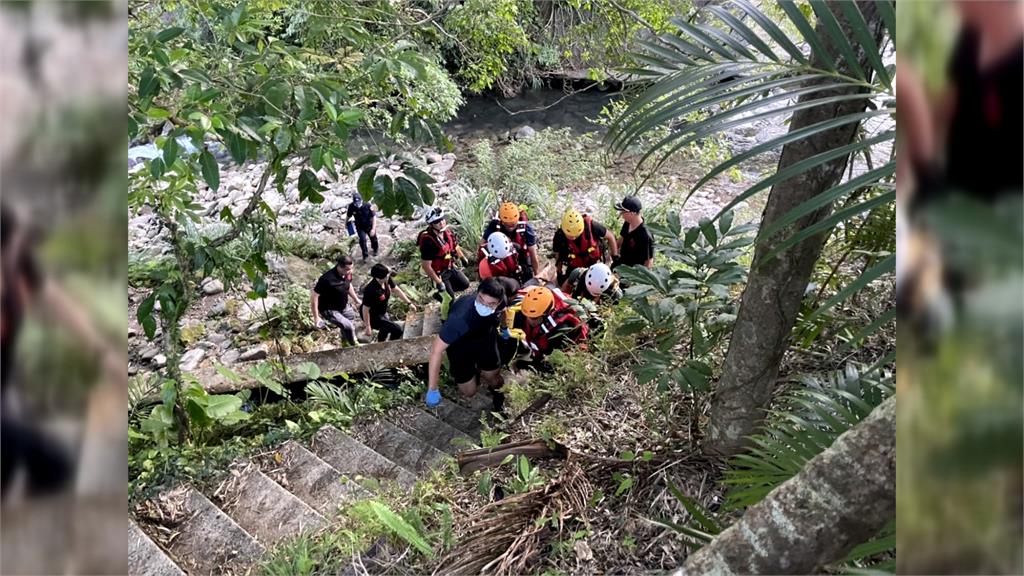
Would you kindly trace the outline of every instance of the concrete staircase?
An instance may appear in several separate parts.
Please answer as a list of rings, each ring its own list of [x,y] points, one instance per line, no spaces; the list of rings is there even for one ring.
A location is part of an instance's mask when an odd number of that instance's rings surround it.
[[[295,441],[286,442],[270,454],[233,467],[230,480],[221,485],[214,494],[204,494],[187,485],[163,494],[157,500],[170,519],[160,524],[129,520],[129,574],[168,576],[187,574],[245,574],[266,555],[266,550],[328,525],[342,503],[369,494],[384,483],[393,482],[409,487],[418,476],[441,464],[446,456],[465,449],[479,436],[481,412],[446,400],[437,408],[405,407],[388,413],[385,418],[358,423],[347,433],[329,425],[320,428],[307,447]]]

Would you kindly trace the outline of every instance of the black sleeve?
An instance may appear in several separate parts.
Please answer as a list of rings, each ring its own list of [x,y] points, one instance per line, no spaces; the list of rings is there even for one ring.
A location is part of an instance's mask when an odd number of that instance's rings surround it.
[[[352,218],[355,213],[355,209],[354,204],[349,204],[347,210],[346,216],[346,220],[350,218]]]
[[[645,233],[647,241],[647,259],[653,259],[655,249],[653,236],[649,230],[648,231],[645,226]]]
[[[607,228],[602,224],[592,220],[591,225],[593,234],[596,239],[601,239],[605,237],[607,233]]]
[[[427,261],[437,259],[439,248],[435,243],[421,236],[418,240],[419,241],[419,245],[421,260]]]
[[[497,230],[497,221],[491,220],[485,227],[482,238],[485,243],[488,238],[493,232]]]
[[[552,251],[559,255],[567,253],[568,251],[566,240],[563,232],[559,229],[554,234],[552,242]]]
[[[325,275],[321,275],[316,284],[313,290],[319,295],[322,295],[330,291],[330,287]]]
[[[624,222],[620,231],[620,237],[625,238],[628,232],[628,228],[629,224],[626,222]]]
[[[393,289],[397,286],[395,281],[394,280],[394,279],[389,277],[388,282],[389,287]]]

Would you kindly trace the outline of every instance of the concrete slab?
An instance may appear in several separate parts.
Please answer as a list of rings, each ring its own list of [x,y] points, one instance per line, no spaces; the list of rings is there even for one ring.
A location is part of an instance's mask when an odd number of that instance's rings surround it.
[[[338,506],[347,501],[363,495],[367,493],[354,482],[343,477],[341,473],[311,452],[294,441],[288,441],[277,452],[280,456],[281,475],[272,474],[284,487],[311,507],[329,518],[337,511]]]
[[[129,520],[128,533],[129,546],[128,551],[128,571],[129,575],[150,576],[184,576],[184,572],[160,549],[158,545],[149,538],[134,521]]]
[[[244,470],[233,494],[233,502],[225,507],[225,512],[260,543],[270,548],[283,540],[294,538],[305,532],[314,531],[327,523],[324,517],[263,473],[254,465],[250,465]]]
[[[411,408],[405,411],[389,413],[389,420],[410,434],[428,443],[439,450],[451,454],[473,448],[474,441],[471,437],[440,419],[418,408]]]
[[[479,438],[479,433],[481,426],[480,420],[481,412],[477,410],[472,410],[454,402],[446,398],[438,407],[432,408],[425,408],[426,413],[439,419],[475,439]]]
[[[177,564],[191,574],[210,574],[241,575],[247,573],[251,565],[263,555],[263,547],[249,534],[209,500],[193,488],[189,488],[184,496],[188,514],[187,518],[176,528],[179,533],[167,549]]]
[[[409,312],[406,318],[402,339],[409,339],[418,337],[422,334],[423,320],[423,315],[417,312]]]
[[[334,427],[327,424],[317,432],[311,444],[312,451],[339,472],[353,478],[360,476],[377,479],[379,481],[393,481],[408,486],[415,484],[415,476],[412,472],[370,448]]]
[[[375,420],[355,426],[352,430],[354,437],[380,454],[410,470],[421,472],[427,471],[445,458],[445,454],[419,438],[384,420]]]

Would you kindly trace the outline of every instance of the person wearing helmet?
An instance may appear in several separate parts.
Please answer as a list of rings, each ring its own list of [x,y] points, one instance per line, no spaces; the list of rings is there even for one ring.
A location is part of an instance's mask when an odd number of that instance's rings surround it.
[[[503,384],[500,372],[500,360],[497,341],[497,331],[502,310],[506,304],[505,286],[496,279],[492,278],[482,281],[476,293],[464,295],[452,302],[447,320],[443,322],[440,332],[434,337],[428,364],[428,389],[425,400],[428,407],[437,406],[441,400],[439,389],[440,371],[443,356],[447,355],[451,376],[462,394],[468,397],[475,396],[479,382],[491,389],[496,411],[500,411],[503,396],[496,392]]]
[[[516,249],[519,266],[522,270],[521,281],[529,280],[540,267],[536,244],[537,246],[536,236],[525,212],[513,202],[505,202],[500,205],[497,218],[491,220],[485,228],[483,236],[484,243],[488,240],[494,232],[501,232],[510,239]]]
[[[609,258],[618,258],[618,247],[614,234],[603,225],[592,220],[590,216],[581,214],[571,207],[563,216],[560,228],[555,231],[552,245],[552,249],[556,256],[557,283],[561,284],[566,278],[569,271],[579,267],[586,267],[599,262],[608,262]],[[606,244],[608,251],[602,250],[602,242]]]
[[[620,257],[613,262],[613,269],[619,265],[652,267],[654,253],[654,242],[653,237],[645,225],[641,212],[642,206],[640,200],[634,196],[627,196],[619,203],[615,207],[624,221],[619,237]]]
[[[518,311],[513,321],[513,327],[521,332],[523,342],[530,351],[531,361],[534,367],[543,367],[545,358],[553,351],[574,343],[581,344],[589,337],[589,329],[586,323],[582,321],[557,288],[553,290],[545,286],[533,286],[519,292],[519,301],[512,306]]]
[[[455,266],[455,259],[466,260],[454,234],[448,226],[444,212],[440,207],[434,207],[428,211],[425,217],[426,229],[420,232],[417,241],[421,258],[421,268],[431,281],[437,292],[434,296],[443,303],[469,287],[469,282],[464,273]]]
[[[377,342],[402,339],[403,329],[388,316],[388,307],[391,295],[395,293],[408,304],[410,310],[416,311],[417,307],[398,285],[393,281],[390,268],[381,263],[375,263],[370,271],[372,280],[365,285],[362,291],[362,298],[361,313],[367,337],[372,341],[373,335],[372,330],[379,330]]]
[[[503,232],[495,231],[488,238],[486,243],[481,249],[481,257],[478,267],[481,280],[493,277],[506,277],[514,279],[521,284],[525,279],[516,248],[508,237]]]
[[[375,215],[370,203],[365,203],[359,193],[355,193],[347,210],[346,220],[353,220],[355,229],[358,234],[360,247],[362,255],[363,262],[367,261],[368,255],[367,239],[369,238],[375,258],[378,254],[379,250],[379,245],[375,229]]]
[[[598,263],[586,268],[577,268],[572,270],[567,277],[561,288],[563,292],[578,300],[585,298],[599,303],[606,301],[617,302],[623,295],[618,279],[607,264]]]

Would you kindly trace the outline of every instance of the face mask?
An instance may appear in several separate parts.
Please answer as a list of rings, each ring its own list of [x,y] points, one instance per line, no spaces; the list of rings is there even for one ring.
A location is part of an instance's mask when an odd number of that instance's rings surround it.
[[[483,317],[487,317],[493,315],[495,312],[495,310],[478,301],[474,302],[476,312]]]

